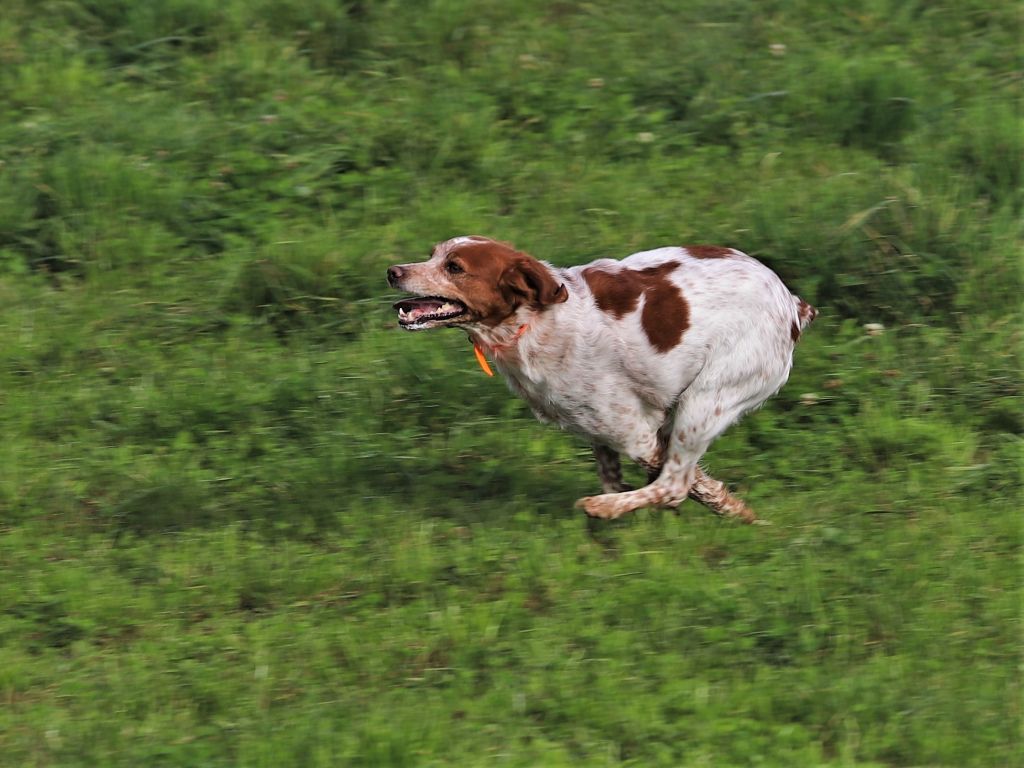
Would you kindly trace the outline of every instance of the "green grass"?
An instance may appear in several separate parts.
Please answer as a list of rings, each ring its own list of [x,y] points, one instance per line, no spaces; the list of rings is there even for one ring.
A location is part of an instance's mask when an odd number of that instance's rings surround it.
[[[1011,766],[1021,761],[1021,222],[1020,17],[1012,3],[685,3],[395,2],[8,0],[0,19],[0,572],[0,766],[336,766],[340,765]],[[791,383],[712,447],[707,463],[773,524],[751,529],[716,519],[695,504],[595,527],[571,507],[597,486],[586,445],[535,422],[499,381],[482,376],[460,334],[400,334],[382,276],[387,265],[426,256],[433,242],[470,231],[496,236],[561,265],[685,241],[736,245],[766,261],[823,313],[801,341]]]

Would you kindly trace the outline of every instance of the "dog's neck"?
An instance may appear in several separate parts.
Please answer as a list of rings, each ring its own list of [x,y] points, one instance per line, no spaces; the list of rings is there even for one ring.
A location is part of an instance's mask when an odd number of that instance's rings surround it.
[[[545,371],[536,368],[536,363],[554,358],[564,360],[566,352],[558,354],[559,347],[568,347],[573,337],[572,333],[563,336],[564,319],[575,312],[579,294],[574,285],[575,280],[570,271],[552,269],[557,279],[568,287],[568,298],[563,302],[540,308],[524,305],[517,308],[514,313],[496,326],[468,328],[470,339],[478,351],[478,361],[482,353],[490,358],[501,372],[531,379],[545,378]]]
[[[565,360],[565,352],[558,354],[557,349],[562,346],[569,346],[573,336],[562,334],[560,316],[569,309],[569,302],[536,310],[522,307],[510,318],[498,326],[470,331],[469,336],[475,347],[492,360],[499,371],[507,375],[513,372],[518,378],[524,376],[530,379],[546,378],[546,372],[536,367],[538,361]]]
[[[473,344],[489,354],[500,354],[511,350],[519,344],[523,336],[528,333],[531,327],[538,319],[539,313],[521,307],[511,316],[498,325],[489,327],[478,326],[468,330],[468,335]]]
[[[492,343],[488,345],[484,342],[477,340],[470,333],[470,339],[473,343],[474,351],[478,362],[483,372],[490,376],[494,375],[487,361],[486,355],[498,356],[515,345],[525,332],[529,331],[529,323],[523,323],[507,343]]]

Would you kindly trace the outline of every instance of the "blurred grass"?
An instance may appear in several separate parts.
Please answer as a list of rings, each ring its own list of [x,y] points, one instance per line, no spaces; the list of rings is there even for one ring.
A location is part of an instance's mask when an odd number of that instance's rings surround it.
[[[1012,765],[1020,749],[1021,212],[1020,15],[1011,3],[682,3],[392,2],[7,0],[0,18],[0,567],[0,764],[9,765],[854,765]],[[425,256],[432,242],[463,232],[489,233],[561,265],[669,243],[722,242],[758,255],[823,312],[801,343],[790,385],[713,447],[707,460],[774,525],[744,530],[685,505],[681,517],[652,512],[594,531],[570,507],[596,486],[585,445],[534,422],[500,383],[483,378],[459,334],[412,336],[396,331],[381,276],[387,264]]]

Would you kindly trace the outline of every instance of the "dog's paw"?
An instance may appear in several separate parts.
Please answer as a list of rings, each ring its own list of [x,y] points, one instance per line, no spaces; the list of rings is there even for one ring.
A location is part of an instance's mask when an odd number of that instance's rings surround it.
[[[609,500],[608,496],[614,496],[614,494],[604,494],[604,495],[584,497],[580,499],[575,503],[575,507],[582,509],[590,518],[613,519],[622,514],[615,509],[616,505]]]
[[[721,514],[725,517],[749,525],[765,525],[769,522],[759,519],[751,509],[741,502],[738,504],[725,509]]]

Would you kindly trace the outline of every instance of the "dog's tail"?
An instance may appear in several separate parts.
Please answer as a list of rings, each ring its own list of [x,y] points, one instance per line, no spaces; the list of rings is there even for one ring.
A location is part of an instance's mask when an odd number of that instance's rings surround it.
[[[799,340],[802,333],[818,315],[818,310],[812,305],[800,298],[794,295],[793,297],[796,308],[797,318],[792,327],[791,332],[791,336],[794,343]]]
[[[800,330],[803,331],[818,315],[818,310],[813,306],[799,297],[793,297],[797,300],[798,322]]]

